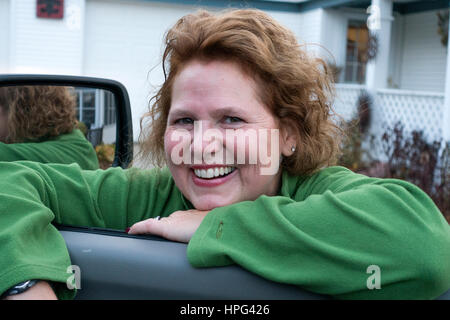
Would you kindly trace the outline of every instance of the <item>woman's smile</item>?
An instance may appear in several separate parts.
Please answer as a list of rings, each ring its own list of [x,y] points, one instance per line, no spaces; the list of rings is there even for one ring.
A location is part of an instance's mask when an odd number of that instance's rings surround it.
[[[238,168],[230,166],[193,166],[192,169],[192,179],[194,183],[198,186],[203,187],[212,187],[224,184],[234,177]]]
[[[212,179],[226,176],[236,169],[236,167],[226,166],[194,166],[192,168],[194,172],[195,176],[205,179]]]

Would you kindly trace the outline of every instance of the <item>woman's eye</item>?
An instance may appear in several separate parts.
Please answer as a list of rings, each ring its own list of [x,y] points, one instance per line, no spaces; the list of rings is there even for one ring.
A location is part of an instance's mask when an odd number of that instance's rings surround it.
[[[243,120],[237,117],[235,117],[227,116],[226,118],[225,116],[224,122],[228,124],[237,123],[242,122]]]
[[[194,120],[190,118],[181,118],[177,120],[173,123],[178,124],[185,125],[189,124],[193,124],[194,122]]]

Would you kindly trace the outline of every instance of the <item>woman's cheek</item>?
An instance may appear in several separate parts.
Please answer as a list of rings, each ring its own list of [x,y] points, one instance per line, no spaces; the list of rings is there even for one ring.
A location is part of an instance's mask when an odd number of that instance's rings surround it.
[[[170,162],[171,156],[171,152],[176,144],[176,142],[171,140],[170,137],[170,135],[166,132],[164,139],[164,147],[166,159]]]

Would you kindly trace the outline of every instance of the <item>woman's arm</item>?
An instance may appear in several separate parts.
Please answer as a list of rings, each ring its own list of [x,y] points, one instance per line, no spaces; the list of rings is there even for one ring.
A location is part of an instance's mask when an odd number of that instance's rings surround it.
[[[90,143],[77,128],[72,133],[66,134],[41,142],[32,142],[8,144],[0,143],[0,161],[32,161],[44,163],[55,163],[68,164],[75,163],[79,164],[82,169],[89,170],[94,170],[99,168],[98,160],[94,149]]]
[[[337,298],[376,299],[427,299],[436,297],[450,288],[450,227],[428,196],[417,187],[404,181],[389,179],[375,179],[355,174],[342,168],[330,168],[300,183],[291,178],[283,182],[284,196],[270,197],[262,196],[255,201],[243,202],[212,210],[205,218],[189,243],[188,256],[190,263],[197,267],[222,266],[235,263],[270,280],[298,285],[314,292],[331,295]],[[369,289],[367,284],[378,276],[371,273],[378,267],[380,271],[381,289]]]
[[[39,281],[37,284],[22,293],[7,296],[2,299],[6,300],[58,300],[53,290],[47,281]]]
[[[0,293],[23,281],[33,279],[47,280],[56,283],[56,293],[61,298],[70,298],[75,294],[68,289],[65,283],[70,274],[66,272],[71,263],[64,240],[52,222],[78,226],[89,226],[113,228],[122,230],[136,222],[152,216],[166,216],[174,211],[182,209],[182,199],[169,174],[163,170],[143,171],[132,169],[113,168],[106,170],[84,171],[77,165],[47,165],[30,162],[0,162]]]

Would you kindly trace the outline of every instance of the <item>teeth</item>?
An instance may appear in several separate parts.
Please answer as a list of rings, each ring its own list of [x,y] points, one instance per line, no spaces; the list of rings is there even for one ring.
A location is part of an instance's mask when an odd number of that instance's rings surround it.
[[[214,168],[210,168],[206,170],[204,169],[195,169],[194,172],[197,177],[209,179],[221,176],[223,176],[234,171],[235,167],[218,167]]]

